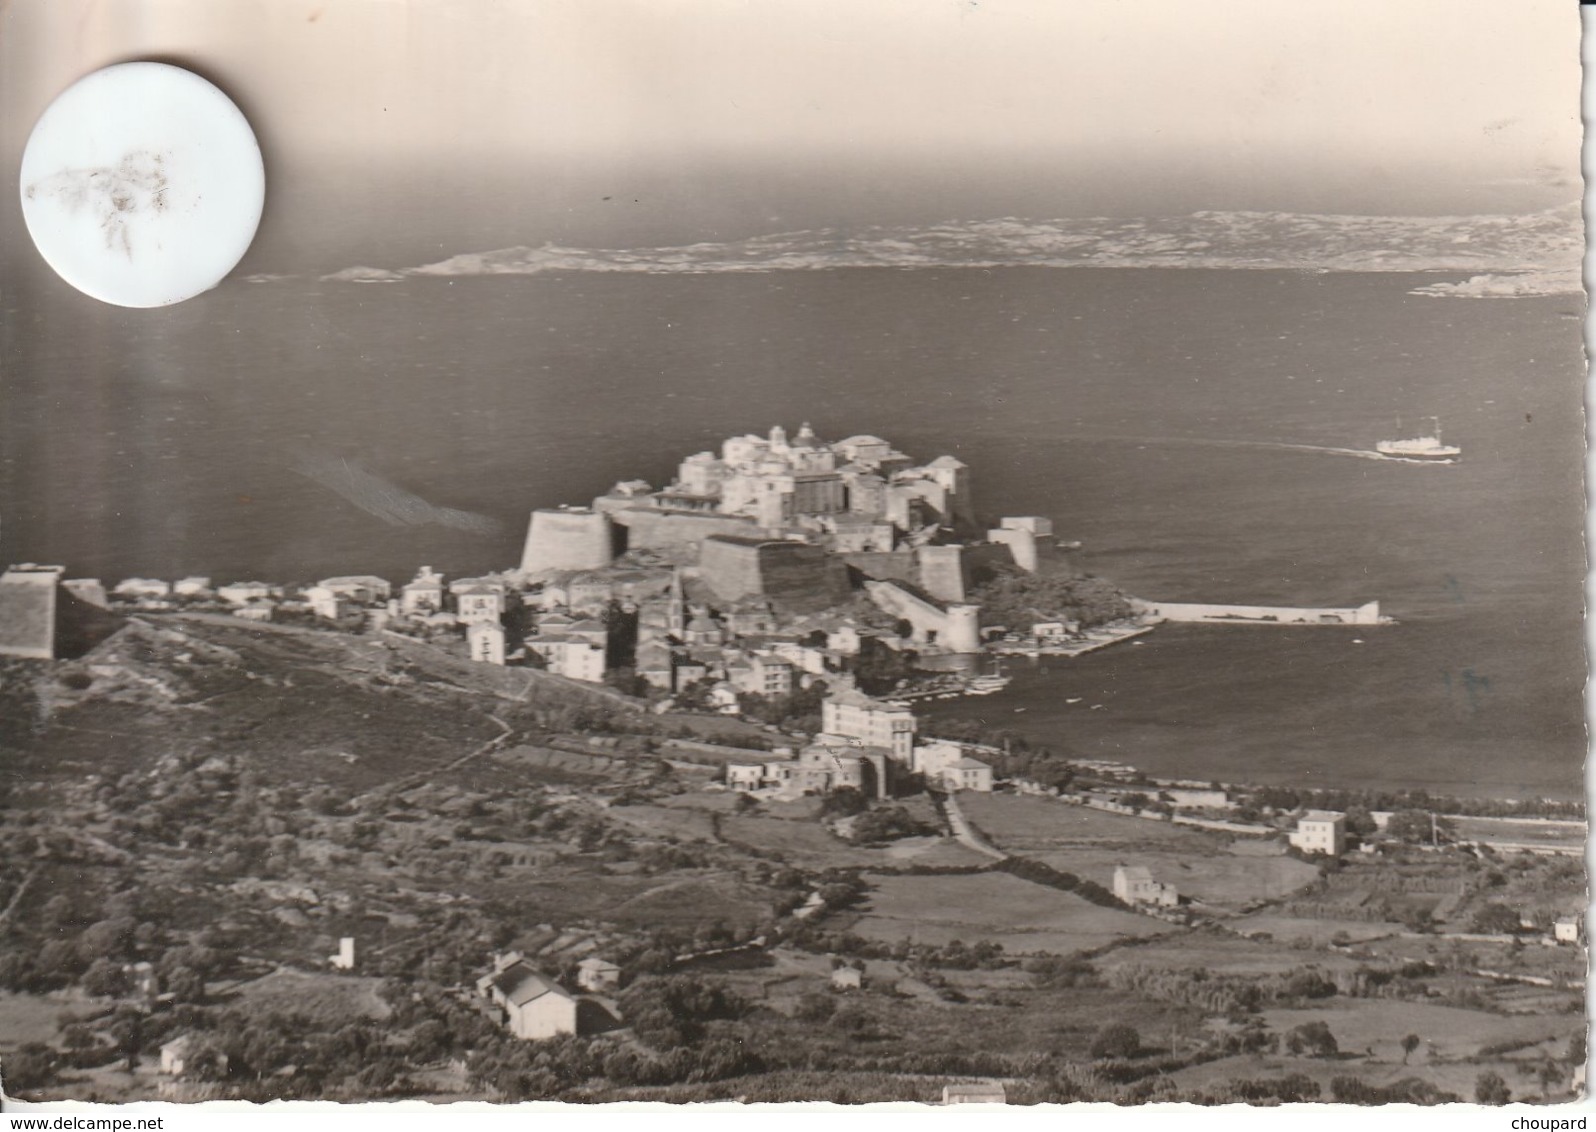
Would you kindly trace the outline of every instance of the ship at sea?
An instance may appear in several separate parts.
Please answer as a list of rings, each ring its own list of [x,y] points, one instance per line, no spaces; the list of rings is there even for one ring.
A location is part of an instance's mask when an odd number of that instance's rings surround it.
[[[1380,441],[1375,444],[1375,451],[1384,458],[1421,463],[1457,463],[1461,456],[1461,448],[1445,444],[1442,439],[1439,418],[1430,418],[1431,430],[1426,434],[1406,439]]]

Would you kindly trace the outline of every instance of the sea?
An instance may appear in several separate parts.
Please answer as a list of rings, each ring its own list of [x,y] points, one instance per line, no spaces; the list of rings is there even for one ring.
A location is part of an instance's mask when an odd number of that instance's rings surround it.
[[[1013,684],[1000,695],[931,704],[928,713],[981,719],[1080,757],[1125,761],[1162,776],[1344,787],[1405,788],[1494,797],[1583,797],[1583,307],[1576,297],[1471,300],[1410,295],[1414,287],[1458,276],[1240,270],[1016,267],[416,278],[397,283],[235,282],[166,311],[118,311],[42,287],[7,303],[0,445],[0,555],[62,564],[75,576],[298,580],[369,571],[403,581],[425,564],[457,576],[515,565],[531,508],[587,501],[621,479],[666,483],[679,459],[735,434],[810,422],[824,438],[874,432],[921,459],[951,452],[970,465],[982,513],[1051,516],[1061,536],[1082,541],[1084,566],[1140,596],[1171,601],[1346,605],[1377,599],[1396,624],[1353,628],[1183,625],[1077,659],[1009,662]],[[1416,432],[1433,415],[1465,455],[1457,466],[1415,466],[1339,453]]]

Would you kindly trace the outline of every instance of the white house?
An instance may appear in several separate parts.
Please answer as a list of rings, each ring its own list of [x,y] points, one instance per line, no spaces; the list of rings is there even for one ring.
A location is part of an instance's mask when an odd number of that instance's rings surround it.
[[[457,616],[461,622],[468,623],[483,621],[500,622],[507,609],[506,585],[501,581],[489,578],[460,579],[450,584],[450,590],[455,599]]]
[[[511,1033],[523,1039],[534,1040],[578,1032],[578,1000],[535,970],[519,953],[511,952],[496,959],[494,971],[478,980],[477,991],[500,1009],[504,1023]]]
[[[1559,943],[1572,943],[1576,944],[1580,941],[1584,927],[1583,920],[1578,917],[1563,917],[1554,922],[1553,933],[1555,941]]]
[[[601,993],[615,989],[619,985],[621,970],[617,964],[597,957],[587,957],[578,964],[577,982],[582,989],[596,993]]]
[[[442,575],[432,570],[430,566],[422,566],[413,580],[401,588],[401,610],[404,615],[411,616],[436,612],[442,609],[444,588]]]
[[[1346,819],[1344,813],[1329,811],[1310,811],[1299,817],[1296,831],[1289,835],[1290,844],[1306,853],[1312,854],[1321,853],[1338,857],[1346,851]]]
[[[190,576],[179,580],[172,585],[172,593],[177,596],[198,597],[207,597],[212,594],[211,579],[207,577],[195,576]]]

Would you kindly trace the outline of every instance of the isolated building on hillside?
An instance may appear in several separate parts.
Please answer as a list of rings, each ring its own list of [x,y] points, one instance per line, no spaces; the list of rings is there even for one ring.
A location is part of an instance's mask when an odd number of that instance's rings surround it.
[[[1147,904],[1164,907],[1172,907],[1179,903],[1178,891],[1172,886],[1156,881],[1146,866],[1128,866],[1121,864],[1116,866],[1113,878],[1113,892],[1116,897],[1127,904]]]
[[[1339,856],[1346,851],[1346,818],[1343,813],[1328,811],[1310,811],[1299,818],[1296,830],[1289,835],[1289,843],[1305,853]]]
[[[610,1027],[614,1019],[603,1006],[571,994],[538,971],[518,951],[496,957],[493,971],[479,979],[476,985],[478,992],[497,1012],[502,1023],[515,1036],[528,1040],[538,1040],[566,1034],[594,1033]]]

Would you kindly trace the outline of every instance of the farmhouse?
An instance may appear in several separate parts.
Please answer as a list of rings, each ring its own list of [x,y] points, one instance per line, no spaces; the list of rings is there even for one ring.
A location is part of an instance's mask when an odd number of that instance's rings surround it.
[[[1553,928],[1553,935],[1556,942],[1561,943],[1578,943],[1581,938],[1584,926],[1581,917],[1566,917],[1555,921]]]
[[[1176,906],[1179,902],[1178,892],[1173,886],[1155,881],[1149,869],[1144,866],[1128,866],[1121,864],[1116,866],[1113,878],[1114,896],[1128,904],[1150,904],[1162,907]]]
[[[499,1013],[501,1022],[517,1037],[532,1040],[579,1033],[579,1000],[542,975],[516,951],[496,958],[494,971],[477,980],[477,990]]]

